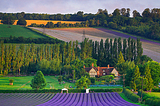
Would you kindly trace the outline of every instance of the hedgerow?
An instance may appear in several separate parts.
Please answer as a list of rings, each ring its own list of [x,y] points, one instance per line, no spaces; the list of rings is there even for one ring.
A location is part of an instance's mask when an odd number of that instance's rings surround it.
[[[140,99],[140,97],[139,96],[135,94],[131,91],[129,89],[123,88],[123,92],[127,98],[134,102],[138,103]]]

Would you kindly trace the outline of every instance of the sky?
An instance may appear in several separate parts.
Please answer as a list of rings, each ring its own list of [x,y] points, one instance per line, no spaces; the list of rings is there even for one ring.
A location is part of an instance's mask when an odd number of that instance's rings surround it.
[[[98,11],[98,9],[107,9],[108,13],[113,13],[113,11],[117,8],[121,9],[122,8],[130,8],[131,10],[131,15],[133,11],[133,10],[137,10],[138,12],[142,13],[144,9],[149,8],[151,9],[156,8],[160,8],[160,0],[0,0],[0,12],[7,13],[15,13],[19,12],[32,13],[40,13],[55,14],[59,13],[64,14],[73,14],[79,12],[77,11],[82,11],[85,13],[89,13],[96,14]]]

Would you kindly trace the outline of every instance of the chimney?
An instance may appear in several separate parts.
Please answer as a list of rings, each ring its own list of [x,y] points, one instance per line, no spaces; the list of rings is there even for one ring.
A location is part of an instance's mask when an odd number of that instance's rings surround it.
[[[99,78],[99,71],[97,71],[97,74]]]
[[[109,68],[109,63],[108,65],[108,70]]]
[[[85,69],[85,64],[84,67]]]
[[[98,72],[97,73],[99,78],[99,73],[100,75],[99,70],[99,65],[98,68]]]
[[[94,63],[92,63],[92,67],[94,67]]]

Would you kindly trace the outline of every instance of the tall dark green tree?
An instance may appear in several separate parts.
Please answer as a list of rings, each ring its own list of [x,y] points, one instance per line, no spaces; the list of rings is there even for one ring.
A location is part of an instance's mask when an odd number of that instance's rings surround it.
[[[11,25],[13,25],[15,21],[14,17],[11,15],[4,15],[2,18],[1,23]]]
[[[127,53],[126,51],[127,49],[127,42],[125,38],[123,41],[123,51],[124,59],[127,60],[127,55],[126,57]]]
[[[26,26],[27,24],[26,20],[24,18],[20,18],[17,22],[17,25],[22,25]]]

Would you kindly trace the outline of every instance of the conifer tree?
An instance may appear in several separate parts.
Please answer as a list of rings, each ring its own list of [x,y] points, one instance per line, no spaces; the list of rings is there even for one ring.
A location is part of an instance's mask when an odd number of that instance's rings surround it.
[[[133,74],[131,84],[131,88],[135,89],[133,90],[136,91],[136,87],[137,89],[135,81],[140,77],[139,67],[137,65],[133,71]]]
[[[148,63],[145,68],[144,73],[146,81],[146,85],[144,86],[146,86],[146,90],[149,91],[150,90],[151,91],[153,87],[153,79],[152,79],[149,67]]]
[[[118,56],[118,61],[117,59],[118,63],[116,64],[120,64],[125,62],[124,58],[121,51],[120,52]]]

